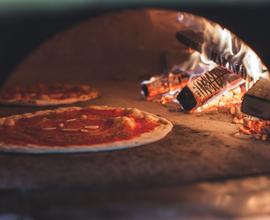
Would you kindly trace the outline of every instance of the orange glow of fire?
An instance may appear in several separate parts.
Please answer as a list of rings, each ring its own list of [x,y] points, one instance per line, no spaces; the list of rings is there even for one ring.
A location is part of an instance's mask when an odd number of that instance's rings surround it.
[[[177,94],[176,92],[181,90],[188,82],[190,77],[186,74],[176,74],[170,73],[166,75],[160,75],[151,77],[150,80],[143,81],[142,83],[146,88],[148,92],[148,95],[142,94],[145,95],[147,100],[149,101],[153,101],[160,102],[164,104],[171,102],[175,98],[174,95]]]
[[[175,64],[178,68],[189,73],[189,76],[180,82],[174,81],[176,75],[171,73],[167,75],[157,76],[152,77],[150,80],[142,82],[147,85],[149,94],[146,98],[150,101],[158,102],[165,105],[166,104],[174,102],[177,95],[188,83],[194,77],[217,66],[218,65],[209,58],[209,48],[214,47],[222,56],[226,58],[230,57],[230,62],[234,64],[241,63],[245,68],[248,76],[239,84],[227,89],[223,94],[219,94],[204,104],[191,111],[192,112],[201,112],[218,111],[221,109],[227,109],[230,114],[234,116],[233,123],[240,124],[239,132],[246,134],[252,135],[257,139],[266,140],[270,135],[270,121],[261,120],[256,118],[245,115],[241,112],[239,107],[242,101],[242,97],[253,84],[260,78],[269,78],[269,73],[266,67],[255,52],[241,40],[228,30],[215,23],[204,18],[181,12],[177,18],[182,25],[196,32],[203,32],[205,37],[202,47],[201,53],[191,50],[189,59],[180,64]],[[231,70],[228,63],[224,66]]]
[[[242,98],[245,92],[246,92],[245,87],[241,86],[236,87],[236,88],[229,91],[226,91],[225,93],[205,104],[196,109],[195,112],[203,112],[217,110],[221,107],[228,107],[228,108],[237,104],[239,104],[242,102]]]

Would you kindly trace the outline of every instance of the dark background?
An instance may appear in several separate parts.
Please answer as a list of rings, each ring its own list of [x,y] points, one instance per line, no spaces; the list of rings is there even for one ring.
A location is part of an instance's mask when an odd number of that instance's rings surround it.
[[[234,4],[215,4],[213,1],[213,4],[173,4],[145,4],[136,5],[136,7],[128,5],[114,6],[111,5],[99,7],[92,7],[89,5],[83,8],[78,8],[71,10],[27,10],[22,11],[18,10],[0,11],[0,18],[0,83],[3,83],[15,66],[34,48],[40,44],[40,43],[56,33],[61,31],[85,19],[114,10],[120,10],[126,8],[147,7],[164,8],[176,10],[186,11],[203,16],[216,22],[228,28],[245,41],[258,53],[267,66],[270,66],[270,32],[268,24],[270,20],[270,4],[255,3],[251,4],[240,3]]]

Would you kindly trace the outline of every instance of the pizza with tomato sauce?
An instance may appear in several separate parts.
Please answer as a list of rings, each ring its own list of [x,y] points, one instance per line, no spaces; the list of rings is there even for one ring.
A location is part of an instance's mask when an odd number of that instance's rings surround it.
[[[163,118],[150,113],[139,110],[135,108],[123,108],[103,106],[91,106],[87,107],[71,107],[61,108],[54,110],[47,110],[0,118],[0,150],[7,152],[32,153],[55,153],[100,151],[120,149],[151,143],[159,140],[165,137],[171,130],[173,126],[171,122]]]
[[[0,103],[2,104],[22,106],[50,106],[66,104],[70,104],[78,102],[87,101],[98,97],[99,95],[98,91],[94,88],[88,85],[82,84],[55,83],[51,84],[36,84],[28,86],[18,86],[8,87],[2,90],[0,94]]]

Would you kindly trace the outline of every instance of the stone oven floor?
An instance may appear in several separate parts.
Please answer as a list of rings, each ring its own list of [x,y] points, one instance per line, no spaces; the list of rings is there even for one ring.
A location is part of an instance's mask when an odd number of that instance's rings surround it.
[[[180,184],[192,183],[200,181],[220,179],[258,174],[264,174],[270,172],[269,159],[270,161],[270,149],[269,142],[264,142],[248,139],[240,139],[233,136],[237,129],[235,125],[230,123],[228,118],[221,114],[185,114],[181,112],[175,112],[157,103],[146,102],[139,94],[139,82],[116,81],[96,84],[103,94],[100,98],[86,104],[90,104],[135,107],[160,115],[172,121],[174,125],[172,132],[164,139],[155,143],[129,149],[109,152],[68,154],[29,155],[11,154],[0,154],[0,189],[7,189],[65,189],[74,188],[92,190],[104,190],[141,189],[165,186],[176,186]],[[24,111],[33,111],[32,107],[20,109],[14,107],[10,108],[1,107],[1,115],[12,114]]]

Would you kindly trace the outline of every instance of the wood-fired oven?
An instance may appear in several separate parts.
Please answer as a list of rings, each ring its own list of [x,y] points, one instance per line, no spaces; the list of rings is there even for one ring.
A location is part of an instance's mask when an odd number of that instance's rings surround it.
[[[82,106],[90,104],[134,107],[163,116],[174,123],[173,131],[164,139],[158,142],[130,149],[110,152],[48,155],[0,154],[0,193],[6,201],[0,202],[2,213],[0,219],[19,219],[51,218],[80,219],[94,218],[105,219],[131,218],[138,219],[201,219],[230,217],[269,214],[269,175],[270,144],[269,101],[268,74],[269,54],[269,34],[265,12],[270,9],[267,3],[244,5],[207,3],[207,7],[201,3],[194,4],[170,2],[159,5],[152,3],[146,8],[142,2],[137,8],[119,3],[119,8],[109,5],[102,8],[96,8],[90,4],[82,8],[77,8],[52,12],[48,10],[11,11],[2,15],[3,19],[0,24],[3,28],[3,35],[0,39],[2,60],[0,69],[2,86],[25,85],[40,82],[75,82],[92,84],[102,92],[101,98],[78,105]],[[233,79],[234,90],[228,91],[228,87],[213,85],[215,91],[230,94],[215,105],[211,106],[208,101],[214,97],[207,95],[200,99],[190,87],[188,92],[180,92],[199,76],[213,77],[211,70],[216,68],[219,74],[221,68],[238,77]],[[242,116],[243,97],[252,87],[254,83],[265,79],[263,93],[249,92],[246,102],[253,104],[245,107],[252,116]],[[0,116],[36,111],[43,108],[0,106]],[[215,29],[217,37],[206,31],[205,22],[215,25],[221,24],[232,30],[236,35],[225,36],[217,32],[224,29]],[[239,61],[247,62],[240,52],[243,39],[252,52],[252,63],[244,65]],[[160,92],[151,84],[154,80],[165,82]],[[218,54],[207,56],[209,48]],[[181,80],[176,82],[170,79],[181,75]],[[263,27],[254,26],[249,28],[247,23],[252,21],[252,25],[262,25]],[[260,204],[257,193],[265,197]],[[239,58],[236,62],[229,54]],[[229,48],[232,42],[237,46]],[[240,66],[230,66],[233,62]],[[254,176],[247,179],[241,179],[247,176]],[[69,210],[63,209],[65,203]],[[91,212],[86,210],[91,205]],[[257,186],[259,191],[253,190]],[[86,197],[93,197],[88,201]]]

